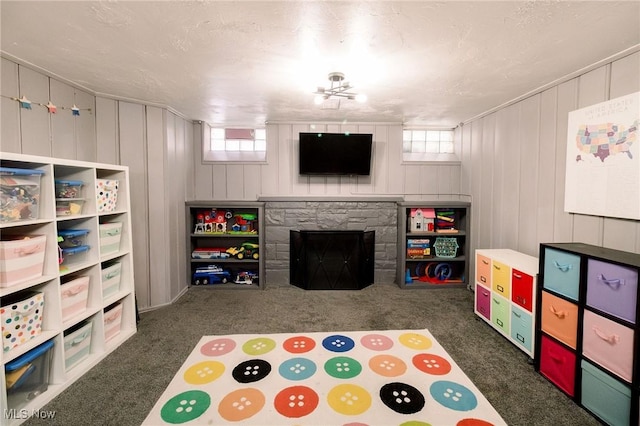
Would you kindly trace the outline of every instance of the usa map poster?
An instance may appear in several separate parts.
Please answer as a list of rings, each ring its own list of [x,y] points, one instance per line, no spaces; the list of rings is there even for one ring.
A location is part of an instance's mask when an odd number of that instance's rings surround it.
[[[570,112],[568,122],[565,197],[565,212],[640,220],[640,92],[632,94]]]

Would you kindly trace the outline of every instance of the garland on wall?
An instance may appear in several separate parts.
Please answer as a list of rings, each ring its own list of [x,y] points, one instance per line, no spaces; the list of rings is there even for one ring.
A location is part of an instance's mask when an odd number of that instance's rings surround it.
[[[55,105],[49,100],[47,104],[32,102],[24,95],[20,98],[1,95],[0,96],[14,101],[19,102],[21,108],[24,109],[31,110],[33,105],[41,106],[47,109],[50,114],[57,114],[58,109],[63,110],[70,110],[73,116],[80,116],[80,111],[87,111],[92,112],[91,108],[78,108],[75,104],[71,107],[67,107],[63,106],[60,107]]]

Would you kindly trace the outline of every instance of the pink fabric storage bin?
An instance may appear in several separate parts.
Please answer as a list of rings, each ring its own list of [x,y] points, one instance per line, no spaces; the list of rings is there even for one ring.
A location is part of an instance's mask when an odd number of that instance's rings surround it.
[[[85,310],[86,310],[88,302],[90,278],[89,276],[82,276],[60,285],[62,309],[62,317],[64,321]]]
[[[105,340],[109,340],[116,336],[120,332],[122,316],[122,305],[123,304],[119,303],[109,310],[104,312],[104,320],[105,336]]]
[[[598,315],[586,309],[584,313],[583,332],[583,354],[591,360],[619,376],[628,382],[632,381],[634,331],[630,328]]]
[[[30,236],[3,236],[0,242],[0,287],[9,287],[42,276],[43,272],[46,242],[46,235],[32,235]]]

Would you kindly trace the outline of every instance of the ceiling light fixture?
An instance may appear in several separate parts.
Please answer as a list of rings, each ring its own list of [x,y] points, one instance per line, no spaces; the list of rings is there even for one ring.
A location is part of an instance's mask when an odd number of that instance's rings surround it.
[[[362,94],[358,94],[351,91],[353,88],[348,82],[344,81],[345,75],[339,72],[333,72],[328,75],[330,85],[328,88],[320,87],[313,93],[317,95],[314,100],[317,105],[322,104],[326,101],[332,99],[346,98],[351,100],[355,100],[359,102],[365,102],[367,99],[366,95]]]

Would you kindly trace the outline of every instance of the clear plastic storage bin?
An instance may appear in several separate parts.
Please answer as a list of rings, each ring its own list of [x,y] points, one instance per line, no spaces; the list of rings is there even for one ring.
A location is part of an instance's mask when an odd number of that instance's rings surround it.
[[[40,182],[44,171],[40,170],[0,167],[0,223],[39,219]]]

